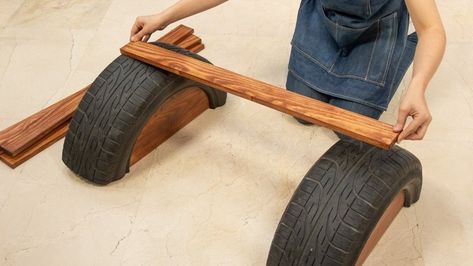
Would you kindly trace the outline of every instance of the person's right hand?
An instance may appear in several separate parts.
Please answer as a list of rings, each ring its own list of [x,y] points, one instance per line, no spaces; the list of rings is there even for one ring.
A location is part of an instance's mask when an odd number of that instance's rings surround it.
[[[137,17],[135,22],[131,30],[130,37],[130,41],[134,42],[138,41],[142,41],[147,42],[153,33],[158,30],[163,30],[167,25],[164,20],[162,15],[158,14],[154,15],[146,16],[141,16]]]

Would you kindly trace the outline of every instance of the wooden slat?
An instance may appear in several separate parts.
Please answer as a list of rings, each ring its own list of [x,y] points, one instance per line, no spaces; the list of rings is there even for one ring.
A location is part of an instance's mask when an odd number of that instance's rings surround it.
[[[197,46],[202,43],[202,40],[198,37],[194,35],[192,35],[190,36],[179,43],[179,46],[185,49],[189,50],[196,46]]]
[[[205,49],[205,45],[204,44],[200,44],[196,46],[189,49],[191,51],[195,53],[197,53]]]
[[[90,85],[89,86],[35,114],[0,132],[0,160],[4,162],[12,168],[16,167],[62,138],[68,132],[64,124],[68,124],[72,116],[73,112],[77,107]],[[193,34],[193,29],[182,25],[180,25],[163,36],[157,41],[175,44],[181,42]],[[191,51],[198,52],[202,47],[193,47]]]
[[[87,92],[88,87],[81,90],[46,108],[39,112],[0,132],[0,146],[9,156],[15,156],[22,152],[62,124],[69,119],[77,108],[83,96]]]
[[[50,134],[37,141],[31,146],[26,150],[20,153],[15,156],[11,156],[4,153],[0,153],[0,160],[2,161],[10,167],[15,168],[23,163],[32,157],[53,144],[60,139],[64,137],[68,130],[70,120],[64,122],[64,123],[60,125]]]
[[[159,42],[163,42],[177,45],[184,40],[193,34],[194,30],[193,29],[181,24],[169,32],[165,35],[158,39]]]
[[[191,87],[193,88],[188,88],[172,96],[152,115],[145,126],[142,130],[135,144],[130,161],[131,166],[151,152],[174,134],[193,120],[202,113],[209,108],[208,96],[199,88]]]
[[[248,77],[230,71],[171,51],[142,42],[128,43],[121,50],[122,54],[132,57],[136,59],[190,79],[247,99],[307,121],[321,125],[354,138],[388,150],[396,141],[398,133],[393,132],[392,126],[374,119],[324,103]]]

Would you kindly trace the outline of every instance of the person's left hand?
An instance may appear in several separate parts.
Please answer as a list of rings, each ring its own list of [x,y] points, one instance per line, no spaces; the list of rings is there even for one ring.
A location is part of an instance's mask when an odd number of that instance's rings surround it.
[[[424,96],[424,90],[411,83],[400,105],[397,122],[393,128],[394,132],[400,132],[398,139],[398,143],[404,140],[422,140],[425,135],[432,118]],[[405,128],[406,121],[409,116],[411,116],[413,120]]]

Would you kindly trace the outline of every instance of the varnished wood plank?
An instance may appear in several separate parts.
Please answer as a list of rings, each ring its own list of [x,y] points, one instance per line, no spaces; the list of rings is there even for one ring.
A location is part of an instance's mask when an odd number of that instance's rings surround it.
[[[135,144],[130,161],[131,166],[140,160],[177,132],[193,120],[202,113],[209,108],[208,96],[199,88],[195,88],[186,89],[170,97],[150,118],[141,132]]]
[[[362,266],[365,261],[376,245],[379,241],[390,225],[394,220],[403,207],[405,199],[405,191],[401,191],[390,204],[383,214],[382,216],[371,233],[360,254],[356,263],[356,266]]]
[[[171,44],[180,45],[178,44],[193,34],[194,30],[191,28],[181,24],[157,40],[160,42],[163,42]]]
[[[189,50],[196,46],[197,46],[202,43],[202,40],[198,37],[194,35],[192,35],[190,36],[179,43],[179,46],[185,49]]]
[[[87,87],[79,91],[46,108],[31,116],[19,122],[0,132],[0,146],[9,156],[15,156],[22,152],[52,131],[69,119],[77,108],[83,96],[89,87]]]
[[[190,48],[189,50],[195,53],[199,53],[201,51],[205,49],[205,45],[201,43],[201,44],[198,45]]]
[[[385,149],[392,147],[397,139],[398,133],[393,132],[392,126],[374,119],[327,104],[286,90],[233,72],[171,51],[142,42],[128,44],[121,49],[121,53],[136,59],[190,79],[250,100],[310,122],[318,124],[354,138]]]
[[[2,161],[10,167],[15,168],[23,163],[35,155],[47,148],[66,135],[69,127],[69,121],[65,121],[64,123],[60,125],[52,132],[41,139],[37,140],[34,144],[24,151],[19,153],[14,156],[11,156],[5,153],[0,153],[0,160]]]

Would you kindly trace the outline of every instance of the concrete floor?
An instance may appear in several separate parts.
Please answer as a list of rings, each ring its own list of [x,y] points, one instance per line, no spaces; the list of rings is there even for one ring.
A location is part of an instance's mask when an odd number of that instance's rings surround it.
[[[14,171],[0,163],[0,265],[263,265],[277,224],[288,201],[300,180],[313,163],[336,141],[335,135],[324,128],[300,126],[288,116],[230,95],[227,105],[218,111],[208,111],[134,167],[125,178],[106,187],[94,186],[74,176],[61,162],[62,140]],[[400,144],[421,158],[424,168],[424,184],[421,199],[416,205],[401,212],[368,260],[366,265],[473,265],[471,253],[473,249],[473,153],[473,15],[473,0],[438,0],[448,35],[448,46],[445,59],[426,94],[434,120],[424,141]],[[135,16],[158,11],[174,1],[76,0],[0,0],[0,130],[72,93],[90,83],[119,53],[118,49],[127,42],[129,31]],[[213,11],[183,21],[202,37],[208,48],[201,53],[215,64],[279,86],[284,86],[291,38],[299,1],[240,0],[231,1]],[[400,96],[405,87],[404,81],[382,120],[391,123],[395,120]]]

